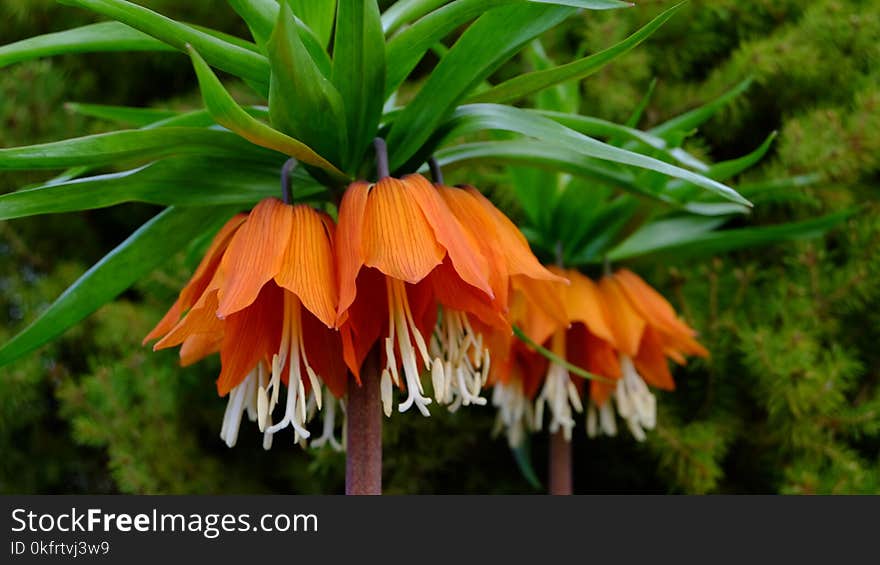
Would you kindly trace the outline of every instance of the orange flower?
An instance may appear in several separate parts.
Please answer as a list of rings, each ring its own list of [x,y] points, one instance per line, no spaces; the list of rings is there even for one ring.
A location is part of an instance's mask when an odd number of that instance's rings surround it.
[[[337,322],[342,338],[345,362],[359,381],[360,367],[367,354],[384,333],[384,369],[381,376],[382,399],[386,415],[391,415],[392,383],[402,386],[398,368],[402,367],[408,398],[398,406],[401,413],[414,405],[426,416],[431,399],[426,397],[419,376],[420,366],[430,369],[436,391],[444,391],[451,376],[439,355],[430,355],[426,336],[431,336],[440,306],[492,319],[499,318],[500,308],[488,279],[487,261],[431,183],[419,175],[409,175],[401,179],[386,177],[375,183],[355,182],[346,191],[339,209],[337,260],[340,290]],[[482,363],[482,358],[472,360],[477,367]]]
[[[220,351],[222,370],[217,382],[218,394],[230,396],[220,437],[230,446],[235,444],[242,415],[246,410],[264,432],[264,446],[270,447],[273,434],[290,425],[295,429],[295,440],[311,436],[305,426],[307,393],[312,395],[319,409],[322,404],[322,385],[326,385],[337,398],[345,393],[345,366],[340,362],[341,342],[334,329],[337,301],[333,255],[334,227],[330,217],[304,205],[287,205],[271,197],[260,202],[248,215],[238,215],[227,223],[215,237],[203,261],[168,313],[144,340],[159,339],[154,350],[181,345],[181,363],[191,363],[215,351]],[[284,415],[278,423],[272,424],[272,413],[278,403],[282,381],[288,388]]]
[[[569,363],[613,382],[591,380],[587,416],[587,432],[591,437],[600,432],[615,436],[617,430],[614,409],[626,422],[635,438],[645,439],[645,429],[653,429],[656,419],[656,401],[648,385],[670,391],[675,387],[667,362],[667,357],[684,364],[686,355],[708,356],[708,352],[695,339],[696,332],[677,317],[673,309],[663,297],[632,272],[624,270],[602,278],[597,284],[579,272],[550,268],[553,272],[570,280],[570,285],[558,287],[570,326],[532,323],[531,340],[548,345],[552,352]],[[574,423],[572,413],[582,411],[581,392],[583,378],[570,376],[565,365],[549,362],[538,380],[544,384],[537,396],[533,416],[526,413],[533,429],[541,429],[545,404],[550,408],[550,432],[562,429],[568,438]],[[511,419],[511,409],[503,404],[518,406],[521,402],[509,389],[498,392],[499,417],[504,420],[511,442],[521,434],[517,431],[511,434],[511,429],[522,425]],[[534,373],[535,362],[528,359],[539,354],[531,352],[527,355],[516,353],[514,363],[525,364],[517,374]],[[533,374],[528,377],[532,385],[520,387],[522,395],[529,399],[537,393]],[[521,319],[540,319],[541,314],[526,303],[526,314],[519,314]]]

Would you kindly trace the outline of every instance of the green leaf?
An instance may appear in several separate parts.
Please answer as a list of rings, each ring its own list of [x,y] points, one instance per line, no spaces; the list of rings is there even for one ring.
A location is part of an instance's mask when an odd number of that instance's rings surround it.
[[[550,69],[523,74],[498,85],[488,91],[472,97],[468,102],[507,102],[514,101],[545,88],[571,80],[580,80],[596,72],[615,58],[637,46],[667,21],[683,5],[680,3],[666,10],[626,39],[607,49],[579,60]]]
[[[305,25],[313,31],[322,46],[326,47],[329,43],[333,30],[337,7],[337,0],[287,0],[296,16],[303,21]],[[378,8],[376,8],[378,17]]]
[[[268,47],[271,69],[270,102],[269,106],[272,126],[305,143],[334,164],[339,164],[342,149],[348,145],[342,97],[334,86],[316,65],[314,60],[305,49],[296,28],[294,15],[287,4],[283,3]]]
[[[730,90],[714,100],[700,107],[667,121],[649,130],[650,134],[669,140],[675,139],[685,133],[695,129],[709,119],[722,108],[735,98],[746,91],[752,83],[752,78],[743,81]]]
[[[16,63],[28,60],[65,54],[76,53],[130,51],[168,51],[173,50],[170,46],[128,26],[118,22],[103,22],[60,32],[36,36],[0,47],[0,68]]]
[[[709,167],[682,149],[670,146],[665,140],[642,131],[597,118],[551,111],[536,111],[541,115],[585,135],[610,138],[616,137],[640,142],[656,150],[662,155],[683,165],[701,171],[708,171]]]
[[[692,241],[701,236],[718,228],[728,221],[729,218],[688,216],[663,219],[647,224],[613,249],[609,254],[609,258],[617,260],[639,256],[667,247],[678,245]]]
[[[391,35],[402,26],[413,21],[442,6],[448,1],[446,0],[398,0],[384,12],[381,17],[381,21],[384,33]]]
[[[543,487],[532,464],[531,459],[529,445],[529,434],[523,434],[523,441],[517,447],[510,447],[515,461],[521,473],[530,486],[536,490],[543,490]]]
[[[209,207],[205,208],[169,208],[146,223],[84,274],[26,328],[0,348],[0,366],[6,365],[52,340],[121,293],[161,264],[220,218],[230,216],[235,211],[228,208]]]
[[[513,328],[514,335],[529,347],[550,361],[564,367],[571,373],[587,380],[594,380],[612,384],[616,381],[605,377],[591,373],[569,362],[565,359],[532,340],[525,332],[515,325],[511,328]]]
[[[342,160],[346,169],[353,172],[360,163],[367,148],[376,135],[384,104],[385,58],[385,44],[381,26],[379,10],[376,0],[340,0],[334,42],[332,80],[344,102],[349,144]]]
[[[322,168],[340,179],[347,179],[343,173],[305,144],[278,131],[248,114],[231,96],[225,89],[211,69],[195,49],[189,49],[202,93],[205,105],[209,113],[216,122],[241,136],[254,144],[281,152],[304,163]]]
[[[718,182],[695,173],[656,159],[609,145],[582,134],[532,112],[512,107],[492,104],[474,104],[460,107],[445,126],[450,131],[454,133],[457,128],[457,120],[466,123],[468,128],[472,129],[478,126],[482,128],[509,131],[536,138],[559,149],[570,149],[584,156],[642,168],[685,180],[739,204],[748,206],[749,202],[734,190]]]
[[[212,35],[166,17],[151,10],[124,0],[59,0],[60,2],[84,8],[121,22],[141,31],[181,51],[185,51],[186,45],[191,43],[212,66],[240,77],[261,88],[261,94],[268,94],[269,72],[269,63],[263,55],[222,40]]]
[[[102,208],[128,202],[141,202],[169,206],[195,206],[237,204],[247,206],[267,197],[280,195],[279,176],[283,158],[272,165],[214,157],[187,157],[163,159],[134,169],[116,173],[66,180],[55,180],[40,186],[0,195],[0,221],[30,216]],[[294,171],[292,183],[297,200],[310,200],[324,193],[324,188],[311,178],[301,166]]]
[[[484,14],[466,30],[434,70],[419,92],[395,120],[387,137],[392,171],[399,169],[409,161],[468,93],[529,41],[562,21],[574,12],[574,8],[563,8],[529,2],[499,8]]]
[[[650,254],[654,259],[658,256],[673,257],[679,261],[685,258],[718,254],[744,248],[818,237],[839,224],[853,214],[853,209],[805,221],[766,227],[754,227],[693,234],[678,241],[673,240],[654,245],[642,238],[635,243],[626,242],[609,254],[609,258],[614,261],[644,256]]]
[[[397,90],[427,52],[443,38],[457,29],[463,24],[474,19],[492,8],[512,3],[512,0],[455,0],[421,19],[389,41],[386,48],[387,76],[385,91],[386,98]]]
[[[69,111],[80,115],[137,127],[141,127],[179,115],[179,113],[172,110],[167,110],[147,108],[90,104],[80,103],[65,103],[65,109]]]
[[[532,2],[551,4],[593,10],[606,10],[634,7],[634,3],[617,0],[528,0]]]
[[[125,161],[137,161],[142,162],[170,155],[205,154],[265,162],[278,154],[264,150],[247,142],[231,132],[200,128],[177,127],[118,131],[29,146],[0,149],[0,170],[57,169],[78,166],[99,166]]]
[[[274,0],[226,0],[236,13],[244,20],[251,32],[251,34],[257,44],[263,46],[267,44],[272,32],[279,8],[278,3]]]

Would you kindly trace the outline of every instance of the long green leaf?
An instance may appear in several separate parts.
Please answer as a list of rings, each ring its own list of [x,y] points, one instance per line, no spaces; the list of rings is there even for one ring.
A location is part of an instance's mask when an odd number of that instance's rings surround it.
[[[128,202],[141,202],[169,206],[195,206],[237,204],[248,206],[266,197],[280,195],[279,174],[283,157],[274,164],[264,164],[213,157],[176,157],[157,161],[128,171],[63,181],[56,180],[40,186],[0,195],[0,221],[30,216],[102,208]],[[297,200],[309,200],[324,192],[324,188],[311,178],[301,166],[294,172],[292,183]]]
[[[491,102],[500,103],[514,101],[554,85],[573,80],[580,80],[596,72],[615,58],[637,46],[667,21],[683,4],[678,4],[663,12],[629,37],[609,48],[579,60],[550,69],[523,74],[500,84],[487,91],[471,97],[468,102]]]
[[[415,20],[436,9],[444,5],[448,0],[398,0],[382,14],[381,19],[383,30],[386,34],[392,34],[398,29],[404,25]]]
[[[55,169],[79,166],[97,166],[128,161],[147,161],[166,156],[201,154],[265,161],[272,158],[273,153],[248,143],[231,132],[201,128],[170,127],[146,130],[127,130],[29,146],[0,149],[0,170]]]
[[[627,239],[611,250],[609,257],[616,259],[628,258],[646,254],[656,250],[689,242],[722,226],[729,218],[689,216],[682,216],[657,220],[644,226]]]
[[[671,119],[649,130],[650,134],[669,140],[677,137],[696,128],[709,119],[722,108],[734,99],[746,91],[752,83],[752,79],[750,78],[741,82],[733,88],[707,104]]]
[[[607,10],[625,8],[629,8],[635,5],[631,2],[616,0],[528,0],[532,2],[551,4],[593,10]]]
[[[388,65],[387,70],[388,75],[385,90],[386,98],[398,88],[432,46],[461,26],[493,8],[511,3],[511,0],[455,0],[421,19],[389,41],[386,49]]]
[[[484,14],[468,28],[437,66],[416,96],[396,119],[387,138],[392,170],[399,169],[415,155],[432,135],[441,122],[447,118],[458,104],[471,90],[532,39],[562,21],[574,12],[574,8],[564,8],[528,2],[499,8]]]
[[[305,48],[296,29],[294,16],[286,2],[282,6],[268,48],[271,67],[270,104],[270,114],[273,127],[305,143],[334,164],[340,163],[341,152],[348,144],[342,98],[330,80],[323,74]]]
[[[141,31],[181,51],[185,51],[186,45],[191,43],[211,65],[247,80],[263,89],[261,94],[268,93],[269,73],[269,63],[263,55],[222,40],[212,35],[166,17],[151,10],[124,0],[59,0],[60,2],[84,8],[121,22]]]
[[[360,163],[369,144],[376,134],[384,103],[385,61],[385,46],[377,0],[339,0],[339,4],[334,43],[332,80],[344,102],[349,144],[343,156],[343,162],[347,171],[354,171]]]
[[[0,348],[0,366],[7,364],[61,335],[66,330],[117,296],[138,280],[157,267],[222,217],[231,215],[233,211],[228,208],[207,207],[203,208],[169,208],[146,223],[89,270],[72,285],[30,325]]]
[[[484,129],[495,129],[509,131],[536,138],[560,148],[569,148],[585,156],[646,169],[685,180],[739,204],[748,206],[749,202],[734,190],[718,182],[695,173],[650,157],[612,146],[594,139],[534,113],[513,107],[490,104],[474,104],[460,107],[445,126],[454,133],[457,128],[456,122],[460,121],[468,124],[468,128],[480,127]]]
[[[26,39],[0,47],[0,68],[11,64],[33,59],[75,53],[129,51],[169,51],[173,48],[141,32],[119,22],[102,22],[64,31],[37,36]]]
[[[272,32],[279,8],[278,3],[274,0],[226,0],[236,13],[244,20],[251,32],[251,34],[257,44],[264,46],[268,41]]]
[[[137,127],[141,127],[179,115],[179,113],[172,110],[119,106],[78,103],[65,103],[65,109],[69,111],[80,115],[114,122]]]
[[[329,162],[303,143],[275,129],[251,116],[233,99],[207,64],[194,49],[189,49],[207,110],[217,123],[233,131],[254,144],[281,152],[304,163],[322,168],[340,179],[346,179],[345,175]]]
[[[718,254],[744,248],[818,237],[842,222],[854,213],[851,209],[841,212],[814,219],[775,226],[744,228],[694,234],[679,241],[659,241],[655,244],[640,237],[635,243],[625,242],[618,248],[609,253],[609,259],[616,261],[644,256],[673,256],[678,259]]]
[[[337,9],[337,0],[288,0],[293,11],[299,19],[303,21],[306,26],[311,29],[319,40],[322,46],[326,47],[330,41],[334,26],[334,19]]]

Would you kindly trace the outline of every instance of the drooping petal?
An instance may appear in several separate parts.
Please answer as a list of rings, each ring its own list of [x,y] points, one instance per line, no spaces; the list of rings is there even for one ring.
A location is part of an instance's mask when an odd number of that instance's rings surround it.
[[[592,334],[613,345],[616,342],[609,323],[610,314],[597,286],[592,280],[579,272],[574,270],[563,271],[552,268],[554,272],[567,277],[570,281],[570,286],[561,289],[566,311],[570,321],[584,323]]]
[[[358,298],[349,307],[345,322],[339,328],[343,349],[343,357],[349,369],[359,382],[360,368],[367,355],[381,335],[388,327],[388,309],[385,276],[373,268],[368,268],[362,270],[357,278]]]
[[[666,390],[674,390],[675,384],[668,365],[661,339],[656,330],[647,326],[643,335],[641,344],[637,355],[634,359],[635,366],[645,381],[649,385]]]
[[[339,296],[339,301],[337,311],[337,325],[341,325],[345,320],[347,311],[354,301],[357,295],[356,281],[364,261],[362,246],[362,237],[364,216],[370,187],[369,183],[359,181],[351,184],[344,194],[339,208],[335,250]]]
[[[223,337],[223,333],[200,333],[191,335],[184,340],[179,353],[181,366],[188,366],[206,357],[211,354],[218,352],[222,343]]]
[[[282,325],[284,320],[283,307],[283,290],[275,284],[265,284],[250,306],[228,316],[225,320],[223,341],[221,345],[221,358],[222,370],[217,382],[218,395],[223,396],[240,383],[257,364],[261,360],[270,361],[273,354],[278,351],[281,338]]]
[[[511,285],[515,292],[511,304],[516,300],[516,295],[520,295],[525,299],[527,325],[536,328],[543,325],[544,329],[533,336],[530,332],[528,336],[539,342],[543,341],[535,338],[543,335],[544,339],[557,330],[569,327],[570,320],[561,297],[567,284],[532,279],[521,275],[511,276]],[[512,320],[515,315],[511,314]]]
[[[410,201],[417,203],[432,229],[436,241],[448,254],[455,270],[464,281],[486,293],[489,297],[495,297],[488,279],[488,264],[472,240],[468,238],[467,234],[433,185],[421,175],[414,174],[405,176],[402,181]]]
[[[448,259],[447,259],[430,274],[432,293],[438,303],[449,309],[467,313],[474,315],[484,323],[503,331],[510,331],[510,324],[504,314],[504,310],[499,310],[499,305],[497,301],[490,300],[486,294],[461,280]]]
[[[492,221],[511,275],[521,275],[537,280],[545,280],[566,283],[566,278],[550,271],[539,262],[533,253],[525,237],[515,224],[475,188],[470,186],[465,189],[485,212],[490,220]]]
[[[365,265],[376,268],[388,277],[414,284],[425,278],[444,258],[446,251],[438,242],[419,204],[406,188],[404,181],[387,177],[376,183],[370,191],[363,219],[362,246]]]
[[[338,398],[342,398],[346,394],[347,368],[343,359],[341,338],[339,332],[329,328],[320,319],[303,310],[302,317],[303,339],[305,348],[308,353],[309,362],[317,374],[330,390],[332,394]]]
[[[305,307],[328,327],[335,326],[337,300],[335,268],[332,245],[332,234],[326,230],[333,224],[323,220],[321,214],[312,208],[304,205],[293,206],[292,215],[293,219],[290,234],[290,241],[284,254],[280,269],[275,276],[275,283],[296,295]]]
[[[216,290],[210,290],[202,296],[194,307],[160,340],[154,344],[154,351],[179,345],[191,336],[201,334],[222,334],[224,330],[224,322],[216,317],[216,311],[218,302]]]
[[[459,221],[468,237],[469,244],[479,249],[487,263],[489,284],[493,291],[497,303],[506,307],[509,297],[509,279],[508,262],[501,248],[497,230],[493,220],[476,199],[466,190],[438,185],[437,190],[453,214]]]
[[[676,335],[692,337],[697,333],[685,323],[679,319],[673,308],[665,298],[642,279],[630,271],[622,268],[612,276],[619,284],[637,312],[651,325],[656,327],[663,332]]]
[[[613,343],[620,352],[630,357],[635,357],[645,328],[646,322],[635,310],[630,303],[619,284],[614,278],[605,276],[601,279],[598,286],[609,313],[609,327],[614,338]]]
[[[247,217],[245,214],[237,214],[232,218],[218,231],[193,275],[181,291],[176,301],[160,321],[143,340],[143,344],[167,334],[177,323],[183,313],[194,305],[208,286],[216,271],[232,237]]]
[[[263,286],[275,277],[281,267],[289,241],[293,219],[293,208],[277,199],[269,198],[260,202],[251,212],[247,220],[233,237],[220,265],[220,269],[226,278],[219,291],[219,306],[217,314],[222,318],[239,311],[253,303]]]

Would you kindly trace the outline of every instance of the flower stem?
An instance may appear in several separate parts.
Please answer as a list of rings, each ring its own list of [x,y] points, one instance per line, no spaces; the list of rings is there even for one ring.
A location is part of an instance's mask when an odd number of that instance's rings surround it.
[[[554,495],[571,495],[573,491],[572,482],[572,447],[571,442],[565,438],[563,430],[560,429],[552,434],[550,438],[549,459],[549,494]]]
[[[379,495],[382,491],[382,411],[380,397],[380,377],[377,351],[373,351],[367,356],[361,371],[361,386],[353,378],[349,379],[346,412],[346,435],[347,439],[346,472],[346,495]]]

